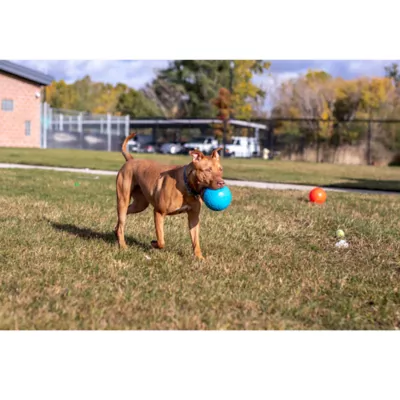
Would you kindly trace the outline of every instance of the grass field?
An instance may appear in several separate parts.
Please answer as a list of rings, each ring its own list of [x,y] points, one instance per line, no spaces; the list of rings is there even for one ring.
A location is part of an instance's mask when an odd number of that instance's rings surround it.
[[[185,215],[171,217],[166,220],[166,249],[162,251],[152,250],[149,245],[155,234],[151,210],[128,218],[127,229],[128,251],[118,251],[112,230],[116,222],[115,178],[111,177],[94,177],[48,171],[2,170],[0,174],[0,329],[334,329],[400,329],[400,196],[378,196],[340,193],[330,193],[326,205],[314,206],[307,202],[305,192],[279,191],[232,188],[234,198],[231,207],[223,213],[215,213],[202,208],[201,243],[206,260],[202,262],[193,260]],[[344,229],[351,246],[347,249],[335,249],[335,230]],[[116,155],[108,154],[110,168],[114,158],[120,160]]]
[[[354,166],[281,161],[268,161],[257,159],[225,159],[223,163],[225,172],[225,178],[233,179],[285,183],[358,188],[383,190],[400,191],[400,167],[390,167]],[[41,149],[20,149],[0,148],[0,162],[5,162],[55,166],[113,170],[119,170],[124,160],[120,152],[108,152],[75,150]],[[134,154],[138,158],[151,158],[169,164],[184,164],[190,160],[190,156],[170,156],[145,154]]]

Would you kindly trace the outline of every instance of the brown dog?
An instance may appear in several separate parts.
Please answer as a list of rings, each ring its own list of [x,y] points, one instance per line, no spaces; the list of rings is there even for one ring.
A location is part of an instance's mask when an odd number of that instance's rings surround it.
[[[126,150],[127,142],[136,135],[132,134],[125,139],[122,148],[122,153],[126,161],[118,173],[116,183],[118,220],[115,231],[120,248],[126,248],[124,233],[127,214],[132,214],[142,212],[151,204],[154,209],[154,218],[157,240],[151,243],[154,248],[162,249],[165,245],[164,238],[164,220],[167,215],[176,215],[185,212],[188,216],[189,228],[194,254],[198,258],[203,259],[199,242],[199,216],[202,202],[201,193],[206,188],[219,189],[225,184],[222,178],[222,169],[218,152],[221,148],[214,150],[211,156],[205,156],[202,152],[195,150],[190,152],[193,161],[185,166],[163,166],[154,161],[146,160],[135,160]],[[133,202],[129,204],[132,197]]]

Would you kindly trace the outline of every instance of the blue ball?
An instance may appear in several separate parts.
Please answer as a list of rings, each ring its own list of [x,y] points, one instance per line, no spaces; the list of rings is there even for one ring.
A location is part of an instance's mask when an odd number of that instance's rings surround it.
[[[230,204],[232,200],[232,195],[230,189],[225,185],[223,188],[215,190],[209,188],[205,189],[202,197],[204,202],[208,208],[214,211],[221,211],[227,208]]]

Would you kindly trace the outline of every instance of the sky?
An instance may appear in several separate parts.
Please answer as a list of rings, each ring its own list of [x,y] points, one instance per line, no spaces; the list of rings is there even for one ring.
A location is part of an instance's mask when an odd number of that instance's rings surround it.
[[[142,88],[156,76],[157,70],[165,68],[168,64],[168,60],[40,60],[12,60],[16,63],[47,73],[57,80],[64,79],[68,84],[87,75],[94,80],[114,84],[120,82],[136,89]],[[317,69],[326,71],[335,77],[340,77],[348,79],[364,76],[383,76],[385,66],[400,60],[281,60],[270,60],[272,64],[268,74],[256,77],[254,81],[271,94],[275,86],[283,81],[296,77],[310,69]],[[271,99],[266,98],[265,109],[271,108]]]
[[[157,69],[165,68],[169,62],[165,60],[138,61],[128,60],[12,60],[15,62],[41,71],[53,76],[56,80],[63,79],[69,83],[88,75],[95,81],[100,81],[114,84],[120,81],[138,90],[152,80],[156,74]],[[335,60],[331,61],[321,60],[272,60],[272,65],[270,70],[271,76],[257,77],[257,82],[268,85],[272,81],[280,81],[297,76],[310,68],[324,70],[334,76],[340,76],[346,79],[361,76],[382,76],[384,72],[384,66],[398,60],[382,60],[358,61]]]

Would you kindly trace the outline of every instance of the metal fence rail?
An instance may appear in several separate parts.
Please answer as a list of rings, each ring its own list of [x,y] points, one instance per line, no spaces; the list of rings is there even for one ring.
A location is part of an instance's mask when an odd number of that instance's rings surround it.
[[[347,164],[389,164],[394,157],[400,158],[400,120],[364,120],[340,121],[313,119],[272,118],[249,121],[231,120],[232,134],[238,136],[244,135],[253,136],[257,139],[259,154],[268,154],[267,158],[280,158],[284,160],[290,160]],[[150,136],[152,141],[157,142],[188,140],[194,135],[211,135],[215,132],[213,126],[222,122],[214,118],[204,119],[183,119],[169,120],[164,118],[132,119],[127,116],[114,116],[110,114],[91,114],[70,110],[54,109],[44,102],[42,106],[42,131],[41,144],[42,148],[58,148],[87,149],[107,151],[120,151],[122,140],[129,135],[130,130]]]
[[[120,138],[129,134],[130,121],[129,116],[114,116],[110,114],[89,114],[72,110],[53,109],[46,102],[42,106],[42,137],[41,148],[61,148],[90,149],[110,151],[116,150],[120,145]]]

